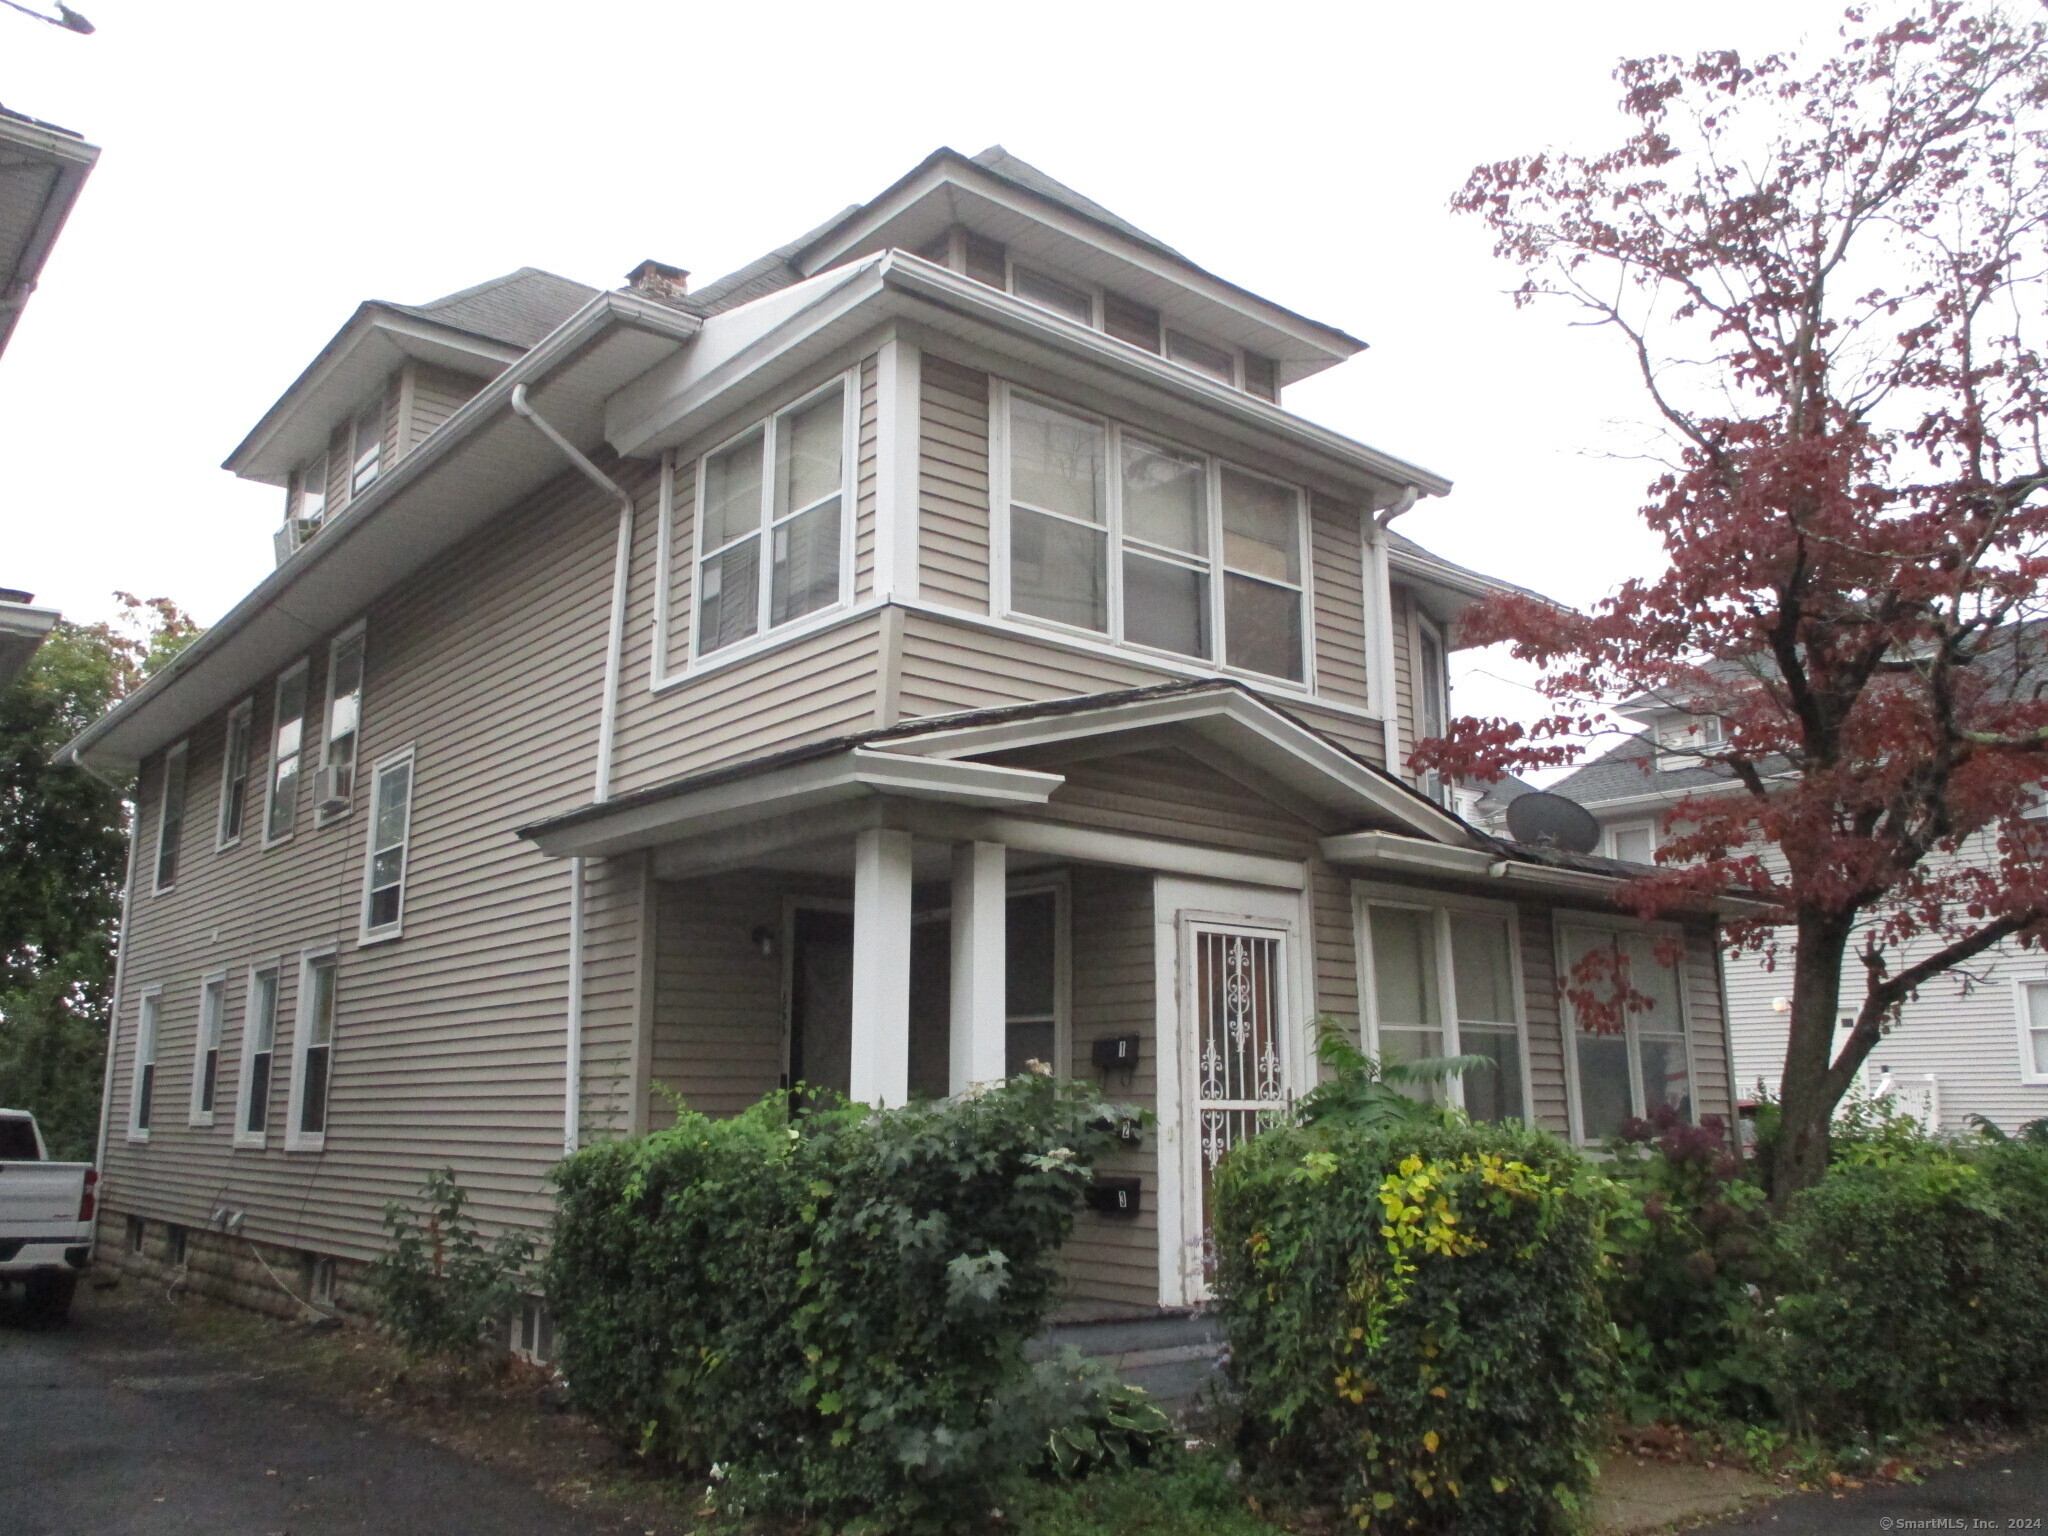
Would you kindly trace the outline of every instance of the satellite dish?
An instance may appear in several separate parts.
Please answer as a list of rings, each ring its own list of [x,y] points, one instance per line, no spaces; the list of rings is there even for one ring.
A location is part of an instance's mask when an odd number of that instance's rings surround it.
[[[1601,830],[1595,818],[1578,802],[1558,794],[1536,792],[1518,796],[1505,808],[1508,829],[1516,841],[1539,846],[1549,846],[1580,854],[1589,854],[1599,845]]]

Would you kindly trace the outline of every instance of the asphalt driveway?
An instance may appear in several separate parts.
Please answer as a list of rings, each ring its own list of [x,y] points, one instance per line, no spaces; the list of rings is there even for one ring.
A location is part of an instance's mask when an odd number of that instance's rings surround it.
[[[1923,1485],[1864,1488],[1835,1496],[1824,1494],[1796,1495],[1699,1529],[1706,1533],[1767,1533],[1771,1536],[1850,1536],[1929,1532],[2048,1532],[2048,1442],[2037,1442],[2007,1455],[1992,1457],[1968,1467],[1952,1467],[1930,1474]]]
[[[353,1536],[588,1536],[622,1527],[557,1506],[516,1480],[410,1436],[366,1424],[250,1371],[169,1340],[130,1313],[81,1305],[72,1324],[56,1331],[34,1328],[0,1300],[0,1507],[9,1536]]]

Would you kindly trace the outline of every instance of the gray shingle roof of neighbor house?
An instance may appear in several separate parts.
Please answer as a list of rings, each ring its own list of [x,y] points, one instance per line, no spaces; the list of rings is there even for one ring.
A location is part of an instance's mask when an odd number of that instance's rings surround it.
[[[1658,756],[1654,743],[1648,736],[1632,736],[1553,785],[1549,790],[1593,809],[1608,802],[1657,794],[1676,795],[1698,790],[1725,787],[1731,781],[1726,771],[1708,767],[1686,767],[1673,770],[1652,768]]]
[[[427,320],[509,345],[530,348],[598,294],[594,287],[528,266],[416,306],[374,300],[383,308]]]

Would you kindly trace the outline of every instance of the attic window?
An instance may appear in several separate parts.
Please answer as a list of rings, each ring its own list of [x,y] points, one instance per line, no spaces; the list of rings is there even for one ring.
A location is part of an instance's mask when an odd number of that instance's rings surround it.
[[[1657,736],[1659,745],[1668,751],[1686,752],[1721,746],[1725,740],[1723,720],[1717,716],[1696,716],[1680,715],[1669,718],[1658,727]]]
[[[1228,384],[1236,383],[1234,359],[1227,350],[1181,332],[1169,329],[1165,333],[1165,354],[1170,360]]]
[[[1104,293],[1104,330],[1111,336],[1155,353],[1161,352],[1161,319],[1158,311],[1116,293]]]
[[[1031,269],[1019,266],[1013,270],[1012,287],[1017,296],[1084,325],[1094,326],[1094,301],[1089,293]]]

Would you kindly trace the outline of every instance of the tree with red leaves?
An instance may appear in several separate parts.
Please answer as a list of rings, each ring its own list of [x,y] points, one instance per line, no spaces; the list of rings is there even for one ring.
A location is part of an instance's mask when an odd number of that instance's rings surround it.
[[[1851,10],[1833,52],[1817,63],[1728,52],[1624,61],[1617,73],[1633,136],[1604,156],[1538,155],[1478,168],[1458,198],[1526,275],[1517,303],[1560,297],[1624,340],[1671,450],[1643,515],[1664,542],[1667,568],[1578,613],[1513,593],[1491,600],[1465,620],[1466,644],[1503,643],[1539,668],[1551,713],[1533,724],[1462,718],[1414,752],[1415,767],[1477,779],[1573,761],[1611,703],[1644,696],[1723,723],[1722,743],[1694,748],[1727,782],[1672,809],[1658,872],[1623,887],[1623,899],[1645,917],[1740,890],[1754,902],[1727,926],[1731,944],[1790,958],[1794,971],[1779,1134],[1765,1169],[1778,1204],[1825,1173],[1832,1111],[1906,999],[2005,941],[2034,946],[2048,935],[2048,826],[2030,816],[2048,770],[2048,625],[2040,612],[2048,563],[2048,453],[2044,453],[2044,272],[2048,272],[2048,28],[1943,0],[1928,11],[1879,27]],[[1836,1053],[1837,1010],[1854,1014],[1854,1028]],[[1860,969],[1860,998],[1842,992]]]

